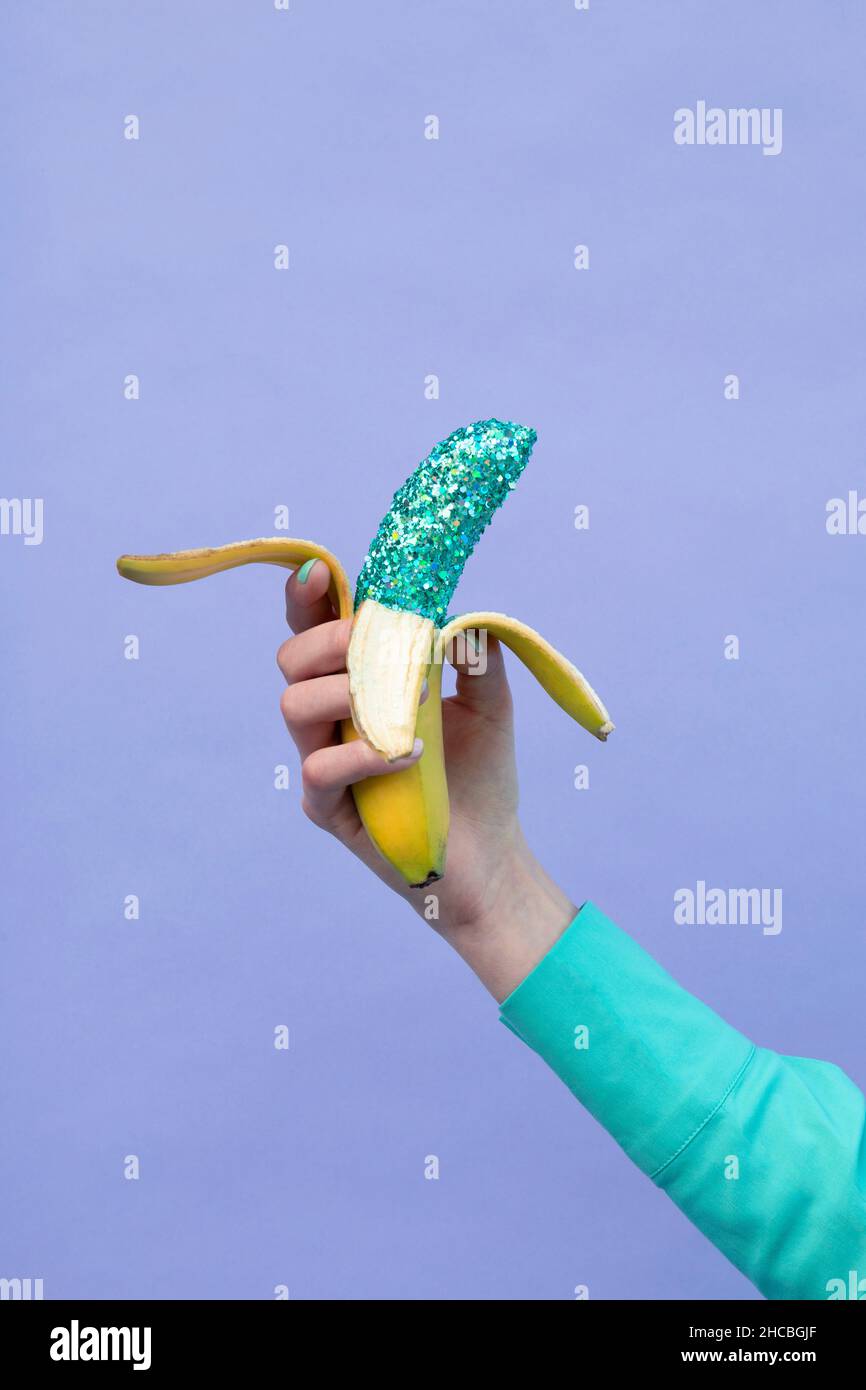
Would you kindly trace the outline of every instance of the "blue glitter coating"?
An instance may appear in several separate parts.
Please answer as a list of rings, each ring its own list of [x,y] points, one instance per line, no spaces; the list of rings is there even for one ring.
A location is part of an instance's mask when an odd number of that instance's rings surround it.
[[[462,427],[438,444],[399,489],[370,546],[359,575],[355,595],[355,608],[368,597],[388,607],[411,611],[431,620],[438,627],[444,624],[450,601],[470,554],[493,515],[517,483],[537,437],[532,428],[492,419]]]

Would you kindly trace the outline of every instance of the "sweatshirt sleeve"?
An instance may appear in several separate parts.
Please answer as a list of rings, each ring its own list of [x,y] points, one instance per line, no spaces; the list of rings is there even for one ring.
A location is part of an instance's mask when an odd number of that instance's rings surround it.
[[[833,1064],[781,1055],[756,1046],[683,988],[594,905],[587,903],[558,942],[501,1006],[500,1021],[540,1055],[633,1160],[769,1299],[866,1298],[866,1149],[864,1096],[845,1074]]]

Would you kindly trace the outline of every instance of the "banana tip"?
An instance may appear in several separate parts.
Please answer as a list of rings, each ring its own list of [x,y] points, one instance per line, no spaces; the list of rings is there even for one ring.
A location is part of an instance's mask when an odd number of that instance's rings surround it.
[[[423,881],[413,884],[409,886],[414,889],[423,889],[442,879],[444,875],[436,870],[431,870]]]

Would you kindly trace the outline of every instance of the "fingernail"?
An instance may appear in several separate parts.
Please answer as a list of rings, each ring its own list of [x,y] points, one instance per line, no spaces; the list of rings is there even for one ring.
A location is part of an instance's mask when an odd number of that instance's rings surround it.
[[[414,741],[412,752],[410,756],[413,758],[418,758],[423,753],[424,745],[422,738],[416,738]]]
[[[317,558],[312,558],[307,561],[300,567],[296,573],[298,583],[305,584],[313,567],[317,562]]]

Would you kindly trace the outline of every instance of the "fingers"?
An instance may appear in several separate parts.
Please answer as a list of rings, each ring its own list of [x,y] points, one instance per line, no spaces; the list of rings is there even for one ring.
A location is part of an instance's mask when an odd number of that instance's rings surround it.
[[[291,575],[286,584],[286,617],[289,627],[297,634],[335,618],[334,612],[328,595],[330,572],[324,561],[317,559],[307,562]]]
[[[351,620],[330,620],[285,641],[277,652],[277,663],[288,684],[280,699],[280,706],[289,732],[303,760],[315,749],[334,743],[338,739],[337,722],[350,716],[349,686],[345,666]]]
[[[486,631],[469,630],[464,634],[458,633],[447,654],[457,673],[456,694],[461,703],[482,715],[491,718],[510,718],[512,709],[511,696],[501,644],[498,640]]]
[[[348,677],[344,674],[334,674],[311,679],[287,686],[281,695],[280,706],[290,734],[303,727],[321,723],[332,723],[351,716]]]
[[[329,571],[324,562],[316,560],[291,576],[286,585],[286,619],[297,635],[285,641],[277,651],[277,663],[288,684],[281,698],[280,705],[288,730],[303,760],[317,749],[333,743],[337,738],[337,722],[350,714],[348,681],[345,670],[351,620],[336,620],[327,594]]]
[[[289,732],[298,747],[306,751],[334,740],[334,725],[339,721],[352,718],[348,676],[344,673],[313,678],[286,686],[280,699],[280,708]],[[423,704],[429,695],[429,686],[425,680],[419,703]]]
[[[421,739],[416,739],[412,755],[390,763],[361,739],[341,743],[338,723],[351,716],[346,660],[353,619],[336,619],[328,597],[329,572],[323,561],[315,560],[303,578],[304,566],[286,584],[286,619],[296,635],[284,642],[277,652],[277,663],[288,684],[279,703],[287,726],[302,759],[303,809],[310,819],[326,828],[335,821],[347,788],[365,778],[400,771],[416,762],[424,749]],[[421,702],[427,698],[429,692],[425,681]]]
[[[402,770],[416,762],[423,751],[422,740],[416,739],[412,754],[389,763],[360,738],[349,743],[319,747],[311,752],[304,760],[302,768],[303,794],[303,810],[316,824],[326,826],[334,814],[347,787],[368,777],[385,775]]]
[[[293,684],[329,674],[345,671],[352,619],[331,619],[305,630],[284,642],[277,653],[277,663],[288,683]]]

